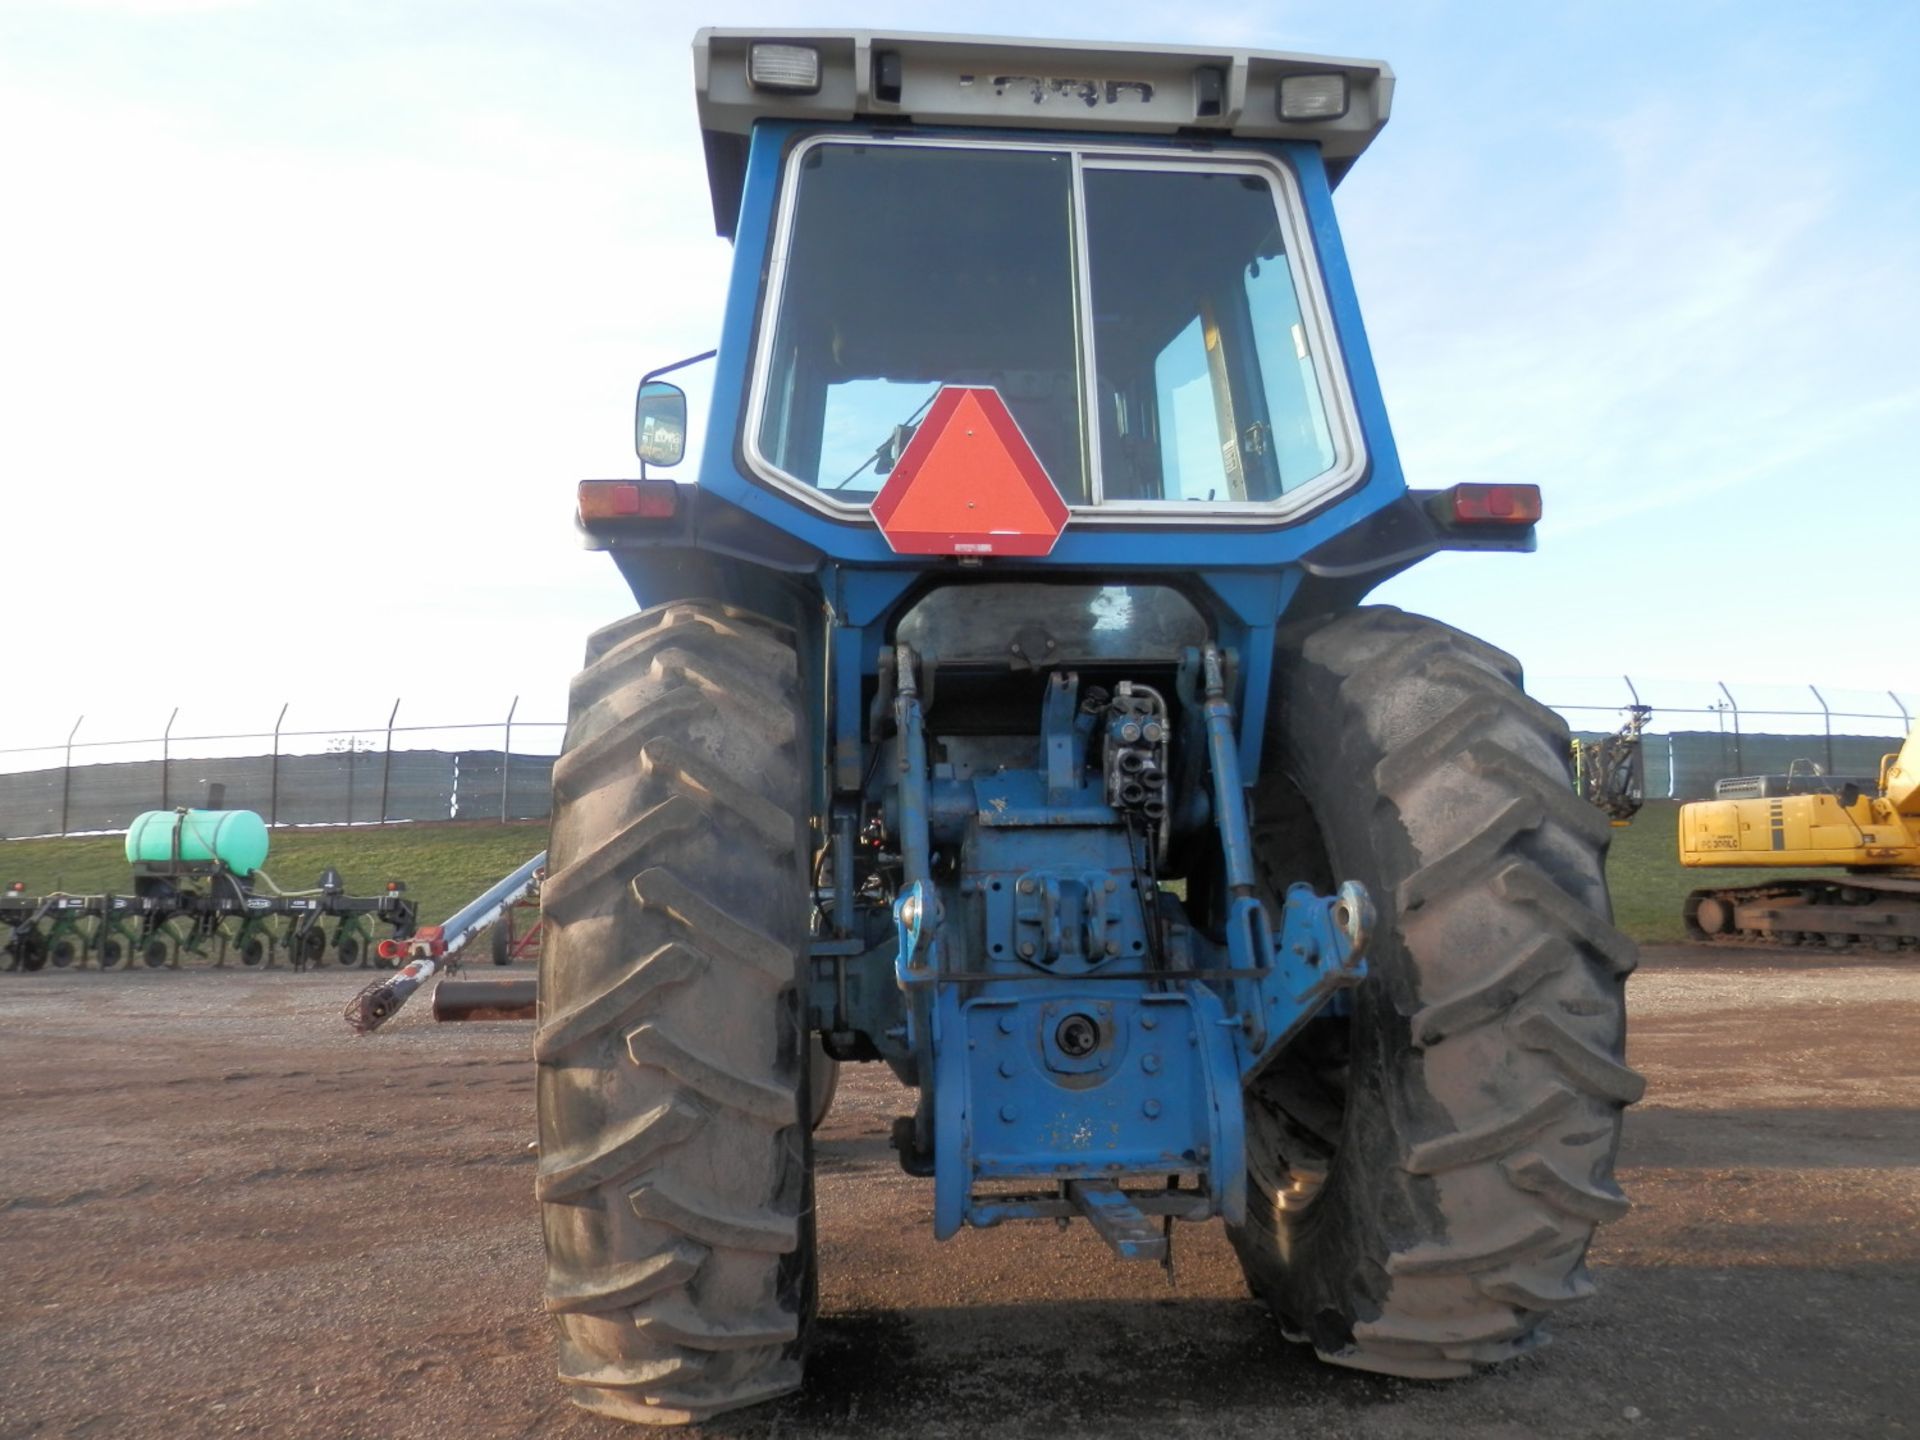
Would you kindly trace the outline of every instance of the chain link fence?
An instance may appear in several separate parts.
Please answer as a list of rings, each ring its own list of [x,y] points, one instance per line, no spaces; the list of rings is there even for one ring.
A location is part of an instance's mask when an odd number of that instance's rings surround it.
[[[1648,796],[1687,800],[1710,798],[1717,780],[1733,776],[1787,773],[1795,768],[1866,781],[1877,779],[1882,757],[1900,749],[1920,707],[1920,698],[1890,689],[1873,691],[1850,688],[1668,680],[1638,684],[1629,676],[1611,678],[1545,676],[1532,681],[1528,687],[1562,715],[1582,739],[1596,738],[1633,706],[1646,705],[1653,712],[1642,742]]]
[[[551,769],[565,726],[560,722],[518,719],[518,700],[499,720],[433,725],[397,724],[402,702],[396,702],[383,727],[288,728],[283,705],[272,731],[185,734],[176,707],[160,735],[130,739],[86,737],[81,716],[62,742],[0,750],[0,839],[120,831],[141,811],[183,806],[254,809],[273,826],[372,824],[418,821],[544,819],[549,812]]]
[[[101,740],[86,734],[84,716],[74,722],[64,741],[0,750],[0,839],[120,831],[141,811],[186,806],[254,809],[273,825],[330,825],[485,819],[540,819],[549,816],[551,767],[565,729],[561,722],[518,719],[518,699],[500,719],[442,725],[397,724],[403,705],[396,701],[383,726],[288,729],[283,705],[271,731],[184,734],[176,707],[158,736]],[[1735,775],[1781,773],[1808,761],[1828,775],[1875,778],[1882,756],[1900,747],[1920,698],[1884,690],[1744,685],[1688,680],[1638,683],[1631,677],[1542,676],[1528,685],[1585,739],[1607,733],[1632,705],[1649,705],[1653,713],[1643,741],[1648,796],[1687,800],[1711,796],[1716,780]]]

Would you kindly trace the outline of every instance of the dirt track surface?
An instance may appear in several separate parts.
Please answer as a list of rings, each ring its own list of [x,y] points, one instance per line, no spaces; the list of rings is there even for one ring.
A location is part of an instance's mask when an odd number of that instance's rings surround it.
[[[929,1184],[900,1174],[883,1137],[904,1093],[878,1068],[851,1069],[818,1150],[822,1311],[806,1394],[686,1434],[738,1436],[1455,1436],[1894,1435],[1920,1432],[1920,967],[1746,951],[1732,958],[1656,946],[1631,984],[1632,1060],[1651,1080],[1646,1101],[1630,1113],[1620,1178],[1637,1205],[1594,1246],[1598,1298],[1560,1317],[1553,1345],[1488,1376],[1439,1386],[1328,1370],[1281,1336],[1246,1292],[1218,1225],[1179,1231],[1177,1280],[1111,1259],[1086,1228],[1014,1227],[932,1242]],[[574,1410],[551,1375],[532,1181],[530,1023],[437,1028],[420,1000],[378,1037],[355,1039],[338,1018],[354,977],[273,973],[0,975],[0,1436],[626,1437],[636,1431]]]

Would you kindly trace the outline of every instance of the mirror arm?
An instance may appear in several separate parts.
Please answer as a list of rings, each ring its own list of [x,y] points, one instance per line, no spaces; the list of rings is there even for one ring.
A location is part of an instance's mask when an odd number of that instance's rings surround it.
[[[648,372],[640,378],[639,384],[643,386],[649,382],[684,368],[716,357],[718,349],[711,349],[676,361]]]

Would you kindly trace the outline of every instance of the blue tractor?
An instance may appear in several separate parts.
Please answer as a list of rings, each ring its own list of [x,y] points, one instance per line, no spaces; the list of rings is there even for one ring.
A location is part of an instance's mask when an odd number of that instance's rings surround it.
[[[1540,495],[1528,485],[1409,490],[1402,477],[1332,206],[1332,188],[1386,122],[1394,77],[1384,64],[1289,54],[874,33],[703,31],[694,51],[716,226],[735,246],[703,452],[692,484],[664,474],[686,449],[687,399],[655,371],[637,399],[638,479],[582,483],[580,525],[620,566],[640,609],[590,637],[555,783],[538,1035],[539,1177],[561,1376],[587,1408],[645,1422],[691,1421],[796,1389],[816,1298],[810,1128],[836,1062],[881,1061],[916,1095],[892,1130],[901,1165],[931,1181],[935,1230],[1082,1217],[1122,1256],[1166,1263],[1177,1223],[1220,1219],[1282,1333],[1336,1364],[1406,1377],[1457,1377],[1537,1345],[1543,1317],[1591,1290],[1583,1260],[1595,1227],[1627,1206],[1612,1177],[1622,1110],[1643,1088],[1624,1060],[1623,982],[1635,950],[1609,923],[1606,818],[1571,790],[1563,723],[1524,694],[1511,657],[1429,619],[1360,603],[1373,586],[1438,549],[1531,551]]]

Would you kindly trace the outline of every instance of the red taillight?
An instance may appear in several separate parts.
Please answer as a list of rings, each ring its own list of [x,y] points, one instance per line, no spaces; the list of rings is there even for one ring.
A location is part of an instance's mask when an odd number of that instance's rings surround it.
[[[1459,484],[1448,491],[1448,509],[1453,522],[1467,524],[1533,525],[1542,517],[1541,491],[1537,485],[1479,484]]]
[[[678,486],[671,480],[646,479],[613,481],[588,480],[580,482],[578,488],[579,515],[583,522],[623,520],[666,520],[674,518],[678,509]]]

